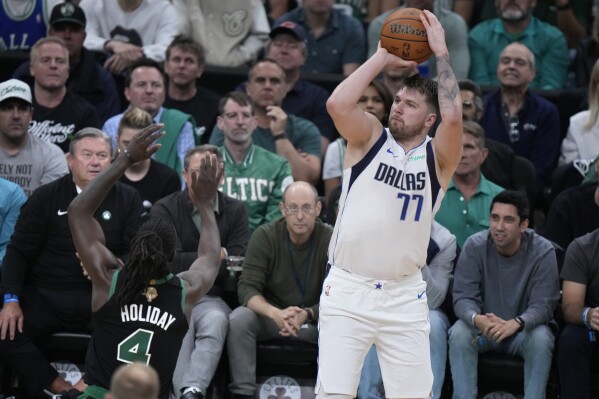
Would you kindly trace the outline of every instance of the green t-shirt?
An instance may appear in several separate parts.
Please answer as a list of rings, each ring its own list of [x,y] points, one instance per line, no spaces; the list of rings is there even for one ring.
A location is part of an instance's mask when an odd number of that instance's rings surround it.
[[[251,232],[264,223],[276,220],[282,216],[278,205],[282,200],[282,194],[284,190],[293,180],[290,166],[287,160],[256,145],[251,145],[241,163],[237,164],[225,146],[219,148],[223,154],[225,168],[223,185],[219,188],[225,194],[244,202],[248,213],[249,228]]]
[[[489,228],[489,224],[490,206],[493,198],[505,189],[487,180],[481,173],[479,186],[476,193],[471,197],[469,202],[466,201],[462,194],[455,185],[453,179],[451,180],[440,208],[435,217],[436,221],[448,229],[456,238],[458,246],[462,248],[467,238],[475,233]]]

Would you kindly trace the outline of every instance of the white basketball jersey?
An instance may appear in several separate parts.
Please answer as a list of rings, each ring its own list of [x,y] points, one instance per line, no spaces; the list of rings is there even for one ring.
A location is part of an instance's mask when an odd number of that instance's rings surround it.
[[[344,170],[338,217],[329,247],[329,263],[352,273],[376,279],[393,280],[412,274],[425,265],[432,221],[441,203],[444,194],[437,179],[431,138],[427,137],[422,144],[405,153],[386,128],[381,136],[365,156],[352,167]]]

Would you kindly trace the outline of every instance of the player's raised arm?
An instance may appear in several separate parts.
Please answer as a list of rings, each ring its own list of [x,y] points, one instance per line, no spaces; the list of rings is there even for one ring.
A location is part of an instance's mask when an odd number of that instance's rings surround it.
[[[452,69],[448,50],[446,44],[444,31],[439,21],[431,12],[424,10],[421,19],[427,30],[429,44],[436,58],[438,78],[437,77],[439,107],[442,121],[437,129],[433,143],[437,165],[437,174],[442,187],[446,189],[461,158],[462,150],[462,136],[463,132],[462,121],[462,103],[457,80]]]
[[[188,315],[196,303],[212,286],[219,272],[221,247],[219,230],[215,220],[214,204],[216,200],[218,187],[222,179],[224,167],[215,154],[205,152],[201,161],[199,170],[192,170],[191,186],[189,188],[192,202],[199,211],[202,225],[198,249],[198,258],[193,262],[188,271],[182,272],[178,276],[187,283],[186,311]]]
[[[376,117],[363,111],[357,104],[358,100],[371,81],[375,79],[382,70],[388,67],[400,69],[413,69],[416,64],[412,61],[406,61],[391,54],[379,46],[377,52],[348,77],[338,85],[327,101],[327,109],[333,120],[338,131],[348,142],[348,148],[370,147],[382,131],[383,127]]]
[[[114,184],[130,165],[148,158],[159,149],[159,145],[153,145],[154,141],[163,134],[154,134],[164,125],[158,124],[153,124],[135,135],[128,146],[126,151],[120,154],[107,170],[91,181],[87,187],[73,200],[68,209],[68,218],[71,231],[76,250],[93,283],[92,309],[97,310],[106,302],[112,274],[115,266],[119,261],[105,245],[105,238],[104,233],[94,214]]]

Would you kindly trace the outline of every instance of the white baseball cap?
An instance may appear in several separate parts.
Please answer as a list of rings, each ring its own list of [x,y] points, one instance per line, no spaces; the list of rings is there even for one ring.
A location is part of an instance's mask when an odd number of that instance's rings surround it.
[[[0,102],[4,101],[11,98],[17,98],[25,101],[31,104],[32,100],[31,90],[29,86],[22,81],[15,79],[11,79],[4,82],[0,83]]]

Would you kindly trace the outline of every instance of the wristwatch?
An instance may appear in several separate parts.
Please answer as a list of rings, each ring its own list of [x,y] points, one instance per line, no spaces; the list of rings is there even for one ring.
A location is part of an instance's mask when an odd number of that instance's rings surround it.
[[[517,332],[522,332],[525,327],[525,322],[520,316],[516,316],[518,317],[515,317],[516,322],[519,324],[519,328],[518,328]]]
[[[314,317],[312,309],[307,307],[303,307],[302,309],[306,311],[307,315],[306,323],[310,323],[310,322],[314,321]]]
[[[276,135],[273,135],[273,139],[276,141],[282,139],[287,139],[288,137],[286,133],[284,132]]]

